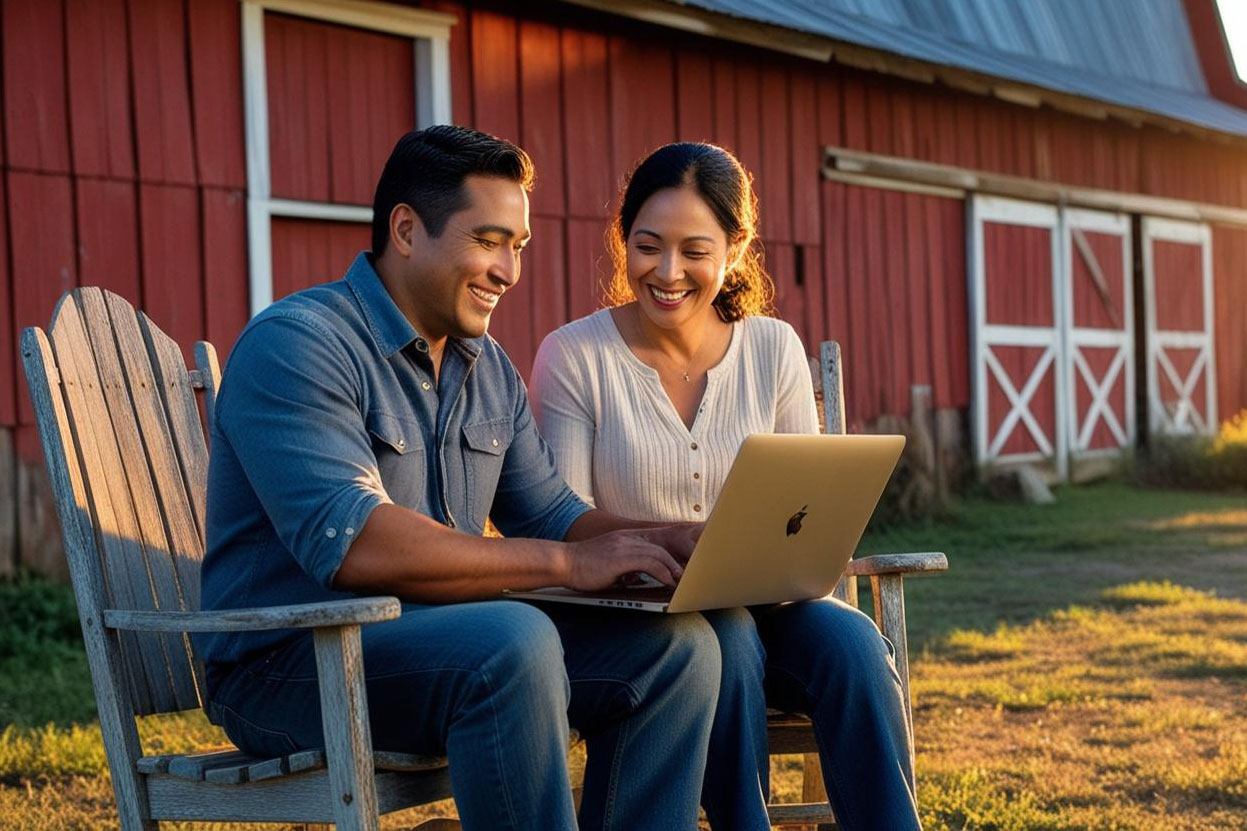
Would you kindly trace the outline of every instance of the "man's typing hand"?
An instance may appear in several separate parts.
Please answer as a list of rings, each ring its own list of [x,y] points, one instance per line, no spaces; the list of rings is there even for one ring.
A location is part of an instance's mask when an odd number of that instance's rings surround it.
[[[641,532],[643,536],[666,549],[680,564],[687,563],[704,528],[704,522],[685,522],[648,529]]]
[[[623,576],[638,572],[647,573],[667,586],[675,586],[683,572],[681,561],[671,553],[665,545],[665,528],[618,530],[578,542],[568,544],[567,587],[582,591],[593,591],[613,587]],[[681,542],[680,551],[687,543]]]

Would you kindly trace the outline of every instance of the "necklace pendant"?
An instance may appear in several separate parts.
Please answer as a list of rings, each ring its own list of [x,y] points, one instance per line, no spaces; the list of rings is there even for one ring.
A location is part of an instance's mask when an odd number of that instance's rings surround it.
[[[689,372],[684,372],[683,375],[683,380],[686,382],[690,382],[690,377],[688,373]]]

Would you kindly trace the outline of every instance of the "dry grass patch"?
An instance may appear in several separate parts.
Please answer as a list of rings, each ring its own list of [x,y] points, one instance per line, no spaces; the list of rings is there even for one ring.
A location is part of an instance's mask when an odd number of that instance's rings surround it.
[[[1224,831],[1247,828],[1247,605],[1167,583],[1137,583],[1105,591],[1106,608],[1074,607],[1024,626],[1008,627],[975,638],[957,632],[929,651],[913,668],[921,804],[927,828],[992,831],[1102,831]],[[995,656],[987,661],[965,653],[967,642]]]

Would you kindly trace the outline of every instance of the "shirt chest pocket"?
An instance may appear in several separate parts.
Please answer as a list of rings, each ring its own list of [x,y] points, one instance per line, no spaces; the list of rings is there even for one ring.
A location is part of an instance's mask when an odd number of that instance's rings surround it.
[[[366,425],[382,483],[387,493],[394,503],[419,510],[424,493],[426,476],[426,464],[422,432],[417,422],[401,418],[386,412],[375,411],[368,414]]]
[[[467,490],[473,530],[482,530],[493,502],[506,452],[513,438],[513,421],[509,418],[504,418],[463,425],[464,458]]]

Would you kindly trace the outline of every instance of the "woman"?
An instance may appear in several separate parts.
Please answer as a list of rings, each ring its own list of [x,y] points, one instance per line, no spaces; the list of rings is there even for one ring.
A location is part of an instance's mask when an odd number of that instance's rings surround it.
[[[660,521],[705,520],[741,442],[752,432],[817,432],[817,417],[804,348],[791,326],[767,316],[774,288],[755,250],[757,209],[748,174],[729,152],[709,144],[677,143],[659,148],[639,165],[628,181],[611,232],[615,274],[611,290],[612,306],[552,332],[540,347],[533,370],[532,398],[539,425],[570,487],[597,506],[633,518]],[[887,642],[866,615],[836,600],[706,612],[724,654],[721,692],[711,736],[702,800],[713,829],[768,829],[769,766],[766,738],[766,706],[811,714],[823,760],[824,779],[838,822],[848,831],[917,829],[919,824],[907,769],[911,746],[899,682]]]

